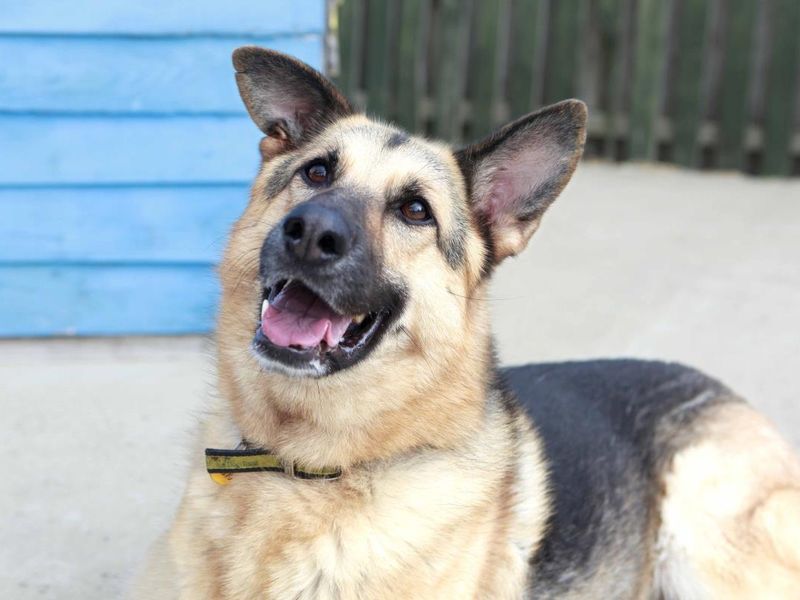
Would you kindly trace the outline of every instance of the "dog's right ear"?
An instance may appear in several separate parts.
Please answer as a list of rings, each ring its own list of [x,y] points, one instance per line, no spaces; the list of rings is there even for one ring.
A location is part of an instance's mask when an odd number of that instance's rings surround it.
[[[282,53],[253,46],[245,46],[235,50],[233,54],[233,64],[236,71],[236,81],[243,101],[253,121],[266,135],[260,145],[262,155],[265,160],[298,147],[335,120],[353,113],[353,107],[328,79],[307,65]]]
[[[456,157],[470,192],[473,211],[486,228],[492,262],[497,263],[522,251],[538,227],[542,216],[571,178],[583,150],[586,134],[587,108],[580,100],[566,100],[521,117],[483,140],[456,153]]]

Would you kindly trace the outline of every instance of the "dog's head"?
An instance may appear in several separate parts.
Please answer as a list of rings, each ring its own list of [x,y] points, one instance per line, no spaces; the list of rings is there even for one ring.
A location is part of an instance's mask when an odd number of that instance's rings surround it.
[[[263,160],[248,207],[234,228],[220,271],[223,284],[223,301],[219,326],[221,356],[232,377],[252,395],[281,388],[284,402],[303,402],[303,393],[354,395],[357,390],[370,390],[389,403],[397,402],[399,386],[422,391],[432,382],[448,380],[473,360],[490,361],[489,337],[483,292],[490,272],[500,261],[523,250],[544,213],[571,177],[583,148],[586,108],[580,101],[566,101],[521,118],[481,142],[458,151],[357,114],[338,90],[318,72],[288,56],[254,47],[244,47],[233,53],[237,83],[249,114],[265,135],[260,145]]]

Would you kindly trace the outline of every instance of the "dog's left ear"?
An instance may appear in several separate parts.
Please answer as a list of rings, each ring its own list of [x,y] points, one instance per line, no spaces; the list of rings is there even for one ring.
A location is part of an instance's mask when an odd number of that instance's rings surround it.
[[[495,264],[522,251],[538,226],[542,215],[563,189],[573,174],[583,149],[587,116],[586,104],[577,100],[566,100],[520,118],[482,141],[457,152],[456,156],[467,183],[473,210],[488,229]]]
[[[268,136],[262,140],[260,147],[263,158],[267,159],[300,146],[335,120],[353,113],[353,109],[348,101],[329,80],[308,65],[282,53],[254,46],[245,46],[235,50],[232,57],[239,91],[248,112],[255,123]]]

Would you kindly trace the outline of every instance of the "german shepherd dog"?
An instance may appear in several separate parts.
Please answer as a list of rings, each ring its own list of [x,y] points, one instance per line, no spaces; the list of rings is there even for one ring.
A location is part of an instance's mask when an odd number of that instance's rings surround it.
[[[265,135],[259,146],[263,160],[247,208],[233,228],[220,270],[223,291],[216,338],[219,400],[204,422],[185,494],[174,525],[160,542],[139,584],[142,598],[230,599],[605,598],[731,599],[800,598],[800,461],[767,420],[719,382],[683,365],[615,359],[499,369],[494,353],[486,299],[491,272],[506,258],[521,252],[576,168],[585,140],[586,107],[572,99],[523,116],[479,143],[457,151],[357,113],[334,85],[308,66],[276,52],[245,46],[233,54],[237,83],[248,112]]]

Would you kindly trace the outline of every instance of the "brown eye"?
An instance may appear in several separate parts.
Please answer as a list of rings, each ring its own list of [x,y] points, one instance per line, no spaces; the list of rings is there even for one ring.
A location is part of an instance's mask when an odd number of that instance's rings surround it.
[[[329,175],[327,166],[321,162],[316,162],[306,166],[305,173],[306,177],[310,183],[317,185],[322,185],[328,183]]]
[[[427,205],[423,200],[415,199],[405,203],[400,207],[400,211],[405,220],[414,224],[424,224],[431,221],[431,215]]]

